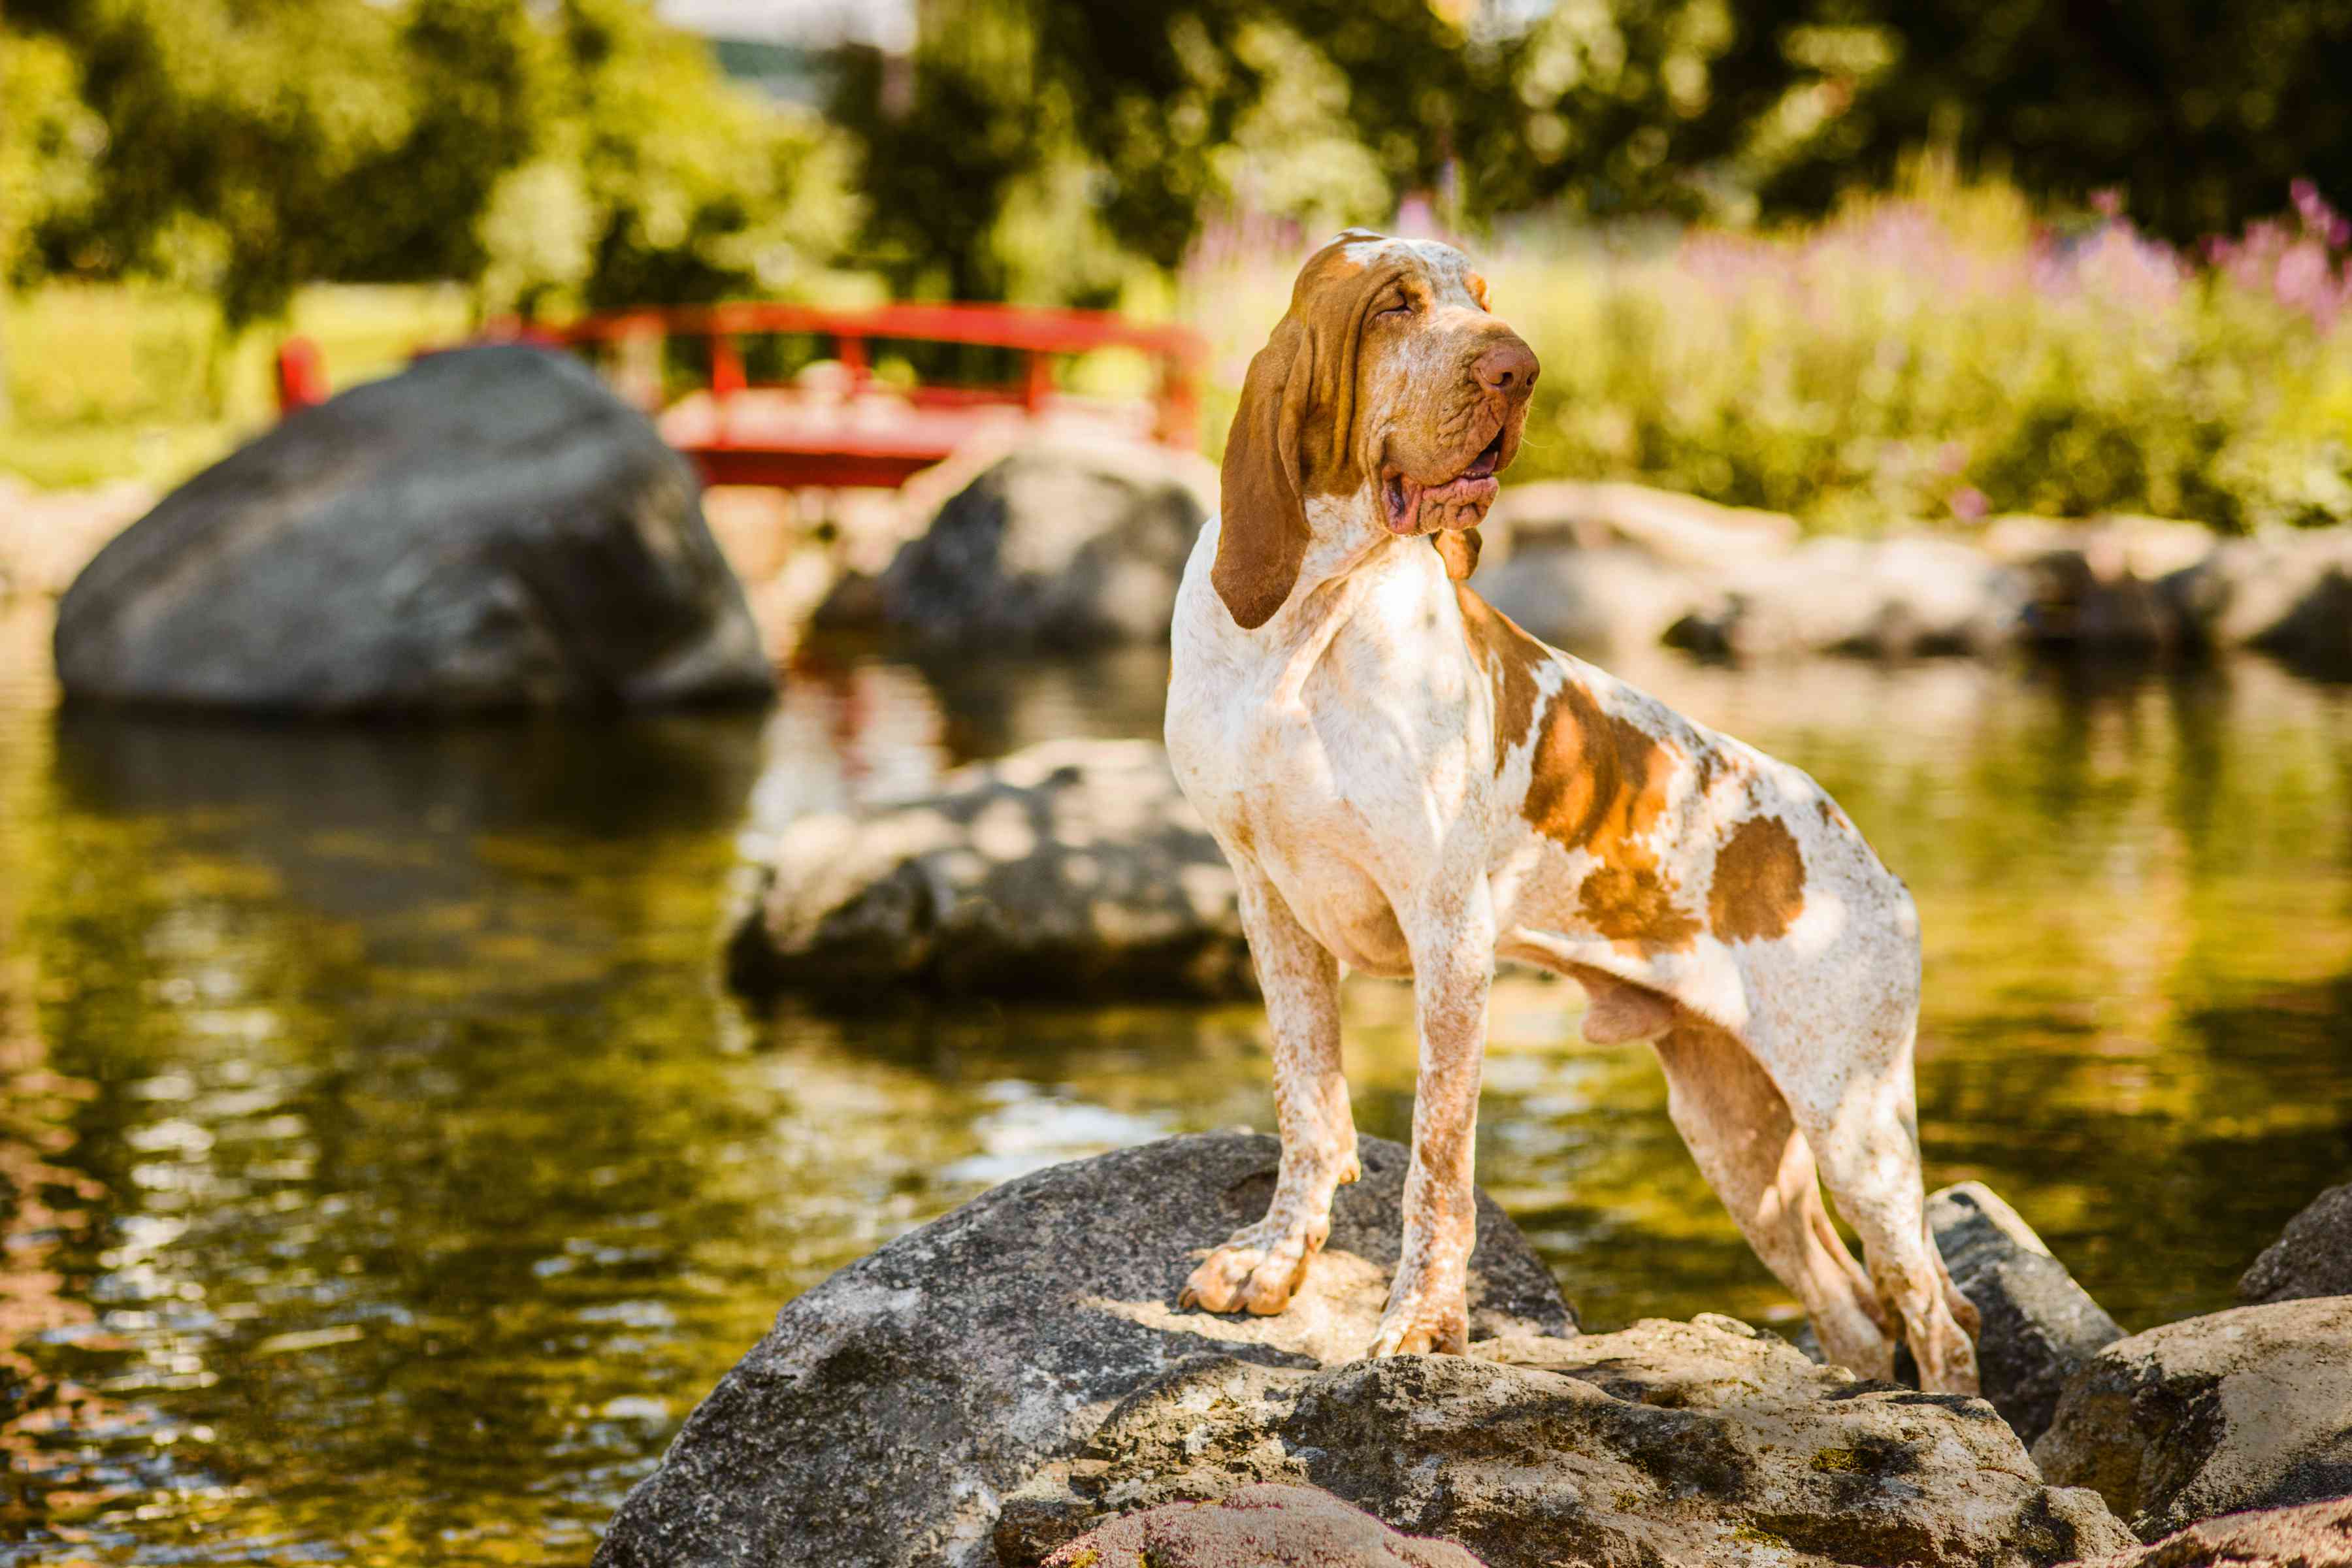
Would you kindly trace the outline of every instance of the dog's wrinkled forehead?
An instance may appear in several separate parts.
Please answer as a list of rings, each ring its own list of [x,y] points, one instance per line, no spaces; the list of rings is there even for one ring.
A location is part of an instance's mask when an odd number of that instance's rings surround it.
[[[1439,240],[1394,238],[1359,229],[1344,231],[1308,259],[1294,285],[1293,312],[1311,310],[1318,300],[1401,282],[1425,292],[1428,303],[1469,304],[1484,310],[1487,288],[1464,252]]]

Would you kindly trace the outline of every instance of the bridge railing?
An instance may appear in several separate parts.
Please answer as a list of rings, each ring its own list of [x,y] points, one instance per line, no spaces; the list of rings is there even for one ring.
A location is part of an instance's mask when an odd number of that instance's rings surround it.
[[[1120,348],[1142,353],[1155,364],[1149,432],[1155,440],[1184,449],[1197,448],[1205,345],[1186,328],[1136,323],[1114,313],[992,304],[902,302],[849,310],[771,301],[612,311],[555,325],[505,319],[488,323],[476,341],[530,342],[651,363],[651,374],[638,375],[635,398],[662,421],[666,436],[714,482],[803,486],[893,485],[947,456],[986,418],[1003,409],[1043,415],[1065,402],[1053,379],[1055,359]],[[742,341],[765,336],[803,336],[829,340],[841,379],[831,403],[845,408],[881,392],[908,411],[901,422],[828,417],[805,401],[794,403],[795,383],[756,383],[747,373]],[[938,382],[884,385],[875,375],[875,345],[892,342],[963,344],[1013,351],[1022,356],[1023,374],[1014,383],[970,384]],[[677,339],[703,341],[707,407],[660,409],[663,348]],[[280,412],[317,400],[326,392],[315,347],[293,338],[278,353]]]

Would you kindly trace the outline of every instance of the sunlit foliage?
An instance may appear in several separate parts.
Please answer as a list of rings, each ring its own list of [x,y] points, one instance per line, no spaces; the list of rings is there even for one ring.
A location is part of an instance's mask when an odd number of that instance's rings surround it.
[[[82,130],[88,199],[45,201],[24,225],[46,270],[87,278],[148,277],[215,295],[231,327],[281,310],[294,288],[309,280],[482,279],[491,306],[576,300],[700,299],[783,279],[800,266],[831,260],[853,217],[823,127],[739,95],[698,43],[658,25],[639,0],[25,0],[15,15],[42,49],[78,60],[93,135]],[[23,139],[14,91],[0,147]],[[46,84],[58,74],[37,52],[25,58]]]

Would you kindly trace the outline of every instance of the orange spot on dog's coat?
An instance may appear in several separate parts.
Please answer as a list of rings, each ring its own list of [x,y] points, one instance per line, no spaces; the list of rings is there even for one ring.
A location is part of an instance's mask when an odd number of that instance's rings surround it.
[[[1783,935],[1804,908],[1805,870],[1799,845],[1780,817],[1759,816],[1741,821],[1717,853],[1709,900],[1709,924],[1719,941],[1774,939]]]

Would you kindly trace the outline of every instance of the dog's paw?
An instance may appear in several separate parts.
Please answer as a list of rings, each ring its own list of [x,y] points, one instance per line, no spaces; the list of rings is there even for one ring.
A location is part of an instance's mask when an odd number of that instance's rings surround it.
[[[1383,1316],[1367,1354],[1370,1357],[1426,1353],[1465,1354],[1468,1347],[1466,1304],[1457,1296],[1451,1303],[1411,1300],[1391,1308]]]
[[[1275,1315],[1285,1310],[1303,1279],[1318,1242],[1308,1230],[1295,1228],[1268,1234],[1262,1226],[1249,1227],[1215,1250],[1192,1271],[1181,1296],[1179,1304],[1221,1313],[1244,1310],[1255,1315]]]

